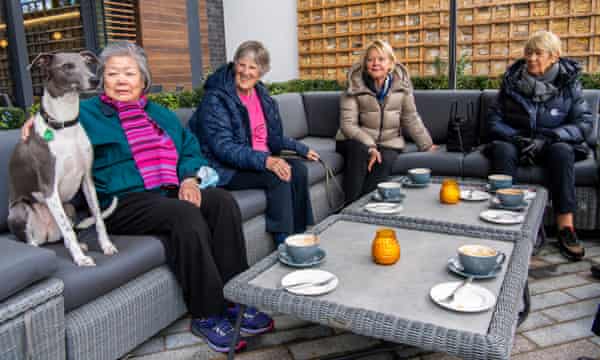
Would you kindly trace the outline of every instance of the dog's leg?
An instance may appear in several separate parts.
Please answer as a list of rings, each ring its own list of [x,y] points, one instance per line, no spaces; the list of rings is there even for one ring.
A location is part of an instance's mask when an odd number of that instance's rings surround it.
[[[94,183],[92,178],[91,171],[88,170],[84,176],[82,184],[83,191],[87,201],[90,210],[96,221],[95,225],[99,243],[105,255],[111,255],[115,254],[119,251],[110,240],[107,233],[98,202]]]
[[[65,245],[70,252],[76,264],[80,266],[94,266],[95,262],[91,257],[84,255],[78,241],[74,231],[70,225],[70,221],[67,216],[62,206],[62,202],[59,197],[57,189],[51,195],[44,200],[62,233]]]

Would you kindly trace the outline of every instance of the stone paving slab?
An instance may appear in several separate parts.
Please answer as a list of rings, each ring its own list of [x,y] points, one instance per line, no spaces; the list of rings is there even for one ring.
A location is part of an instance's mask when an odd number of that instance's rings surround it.
[[[581,261],[577,262],[563,264],[549,265],[550,266],[530,270],[529,275],[537,279],[541,279],[546,278],[568,274],[589,271],[591,266],[590,262],[586,261]]]
[[[333,335],[332,329],[328,327],[319,325],[313,325],[311,326],[294,329],[290,329],[283,331],[277,331],[261,335],[261,336],[248,337],[248,350],[274,346],[292,342],[312,340],[314,339],[327,337]]]
[[[555,323],[553,320],[544,315],[540,312],[534,312],[529,314],[528,318],[523,323],[517,330],[518,333],[548,325]]]
[[[166,350],[165,342],[163,337],[154,337],[147,341],[141,345],[128,355],[128,357],[132,357],[145,355],[160,352]]]
[[[575,274],[569,274],[571,275],[562,276],[546,279],[535,281],[529,284],[529,287],[531,295],[535,295],[551,291],[560,289],[569,288],[590,283],[586,279]]]
[[[157,353],[140,357],[135,357],[136,360],[185,360],[196,359],[199,353],[206,357],[198,358],[199,359],[209,359],[216,354],[205,344],[203,344],[184,348]]]
[[[299,343],[289,346],[289,348],[294,360],[306,360],[321,357],[327,355],[362,350],[376,345],[380,343],[378,340],[372,338],[351,334],[344,334],[328,338]]]
[[[554,291],[538,295],[531,296],[531,310],[534,311],[554,306],[572,302],[578,299],[559,291]]]
[[[597,299],[593,299],[589,300],[560,306],[545,310],[542,311],[543,314],[548,316],[558,321],[565,321],[579,319],[587,316],[591,316],[595,314],[598,308],[599,300]]]
[[[579,299],[585,299],[592,298],[600,296],[600,283],[593,283],[588,285],[587,285],[565,290],[566,293]]]
[[[182,332],[184,333],[179,333],[166,336],[165,341],[167,350],[193,345],[205,343],[203,339],[194,335],[190,332]]]
[[[593,317],[587,317],[578,320],[546,327],[530,331],[524,332],[523,335],[540,347],[547,347],[575,340],[593,336],[594,334],[590,331],[593,321]]]
[[[513,348],[511,352],[512,355],[528,351],[530,351],[536,348],[536,345],[521,335],[516,335],[514,340],[513,343]]]
[[[564,344],[559,346],[542,349],[513,356],[510,360],[574,360],[582,356],[587,356],[592,358],[596,358],[600,357],[600,347],[599,347],[586,340]]]

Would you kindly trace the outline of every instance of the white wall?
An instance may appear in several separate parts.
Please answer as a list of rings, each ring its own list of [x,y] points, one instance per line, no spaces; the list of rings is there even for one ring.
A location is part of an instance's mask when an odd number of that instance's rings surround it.
[[[238,45],[247,40],[257,40],[262,42],[269,51],[271,58],[271,71],[265,75],[264,80],[269,82],[276,81],[285,81],[299,77],[298,66],[298,46],[296,0],[223,0],[224,11],[225,37],[227,60],[231,61]]]

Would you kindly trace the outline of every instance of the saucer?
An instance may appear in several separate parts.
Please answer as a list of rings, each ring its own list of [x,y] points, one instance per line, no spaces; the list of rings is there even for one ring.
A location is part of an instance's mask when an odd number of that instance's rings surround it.
[[[407,177],[402,180],[402,184],[404,187],[413,188],[423,188],[428,187],[431,181],[424,183],[415,183]]]
[[[492,197],[490,203],[490,207],[494,209],[508,210],[515,211],[523,211],[527,208],[528,204],[524,199],[522,203],[515,206],[510,206],[502,204],[498,198],[496,197]]]
[[[401,196],[385,199],[384,200],[378,192],[376,192],[372,194],[371,199],[372,200],[378,202],[384,202],[397,203],[401,203],[404,199],[407,196],[404,194],[399,195]]]
[[[509,225],[519,224],[523,222],[525,218],[523,214],[518,214],[512,211],[504,210],[485,210],[480,213],[479,217],[483,220],[496,224]]]
[[[333,277],[333,280],[321,286],[305,286],[296,288],[292,287],[285,290],[291,293],[301,295],[321,295],[330,292],[336,288],[340,280],[333,274],[324,270],[312,269],[305,269],[291,272],[282,278],[281,283],[283,287],[306,282],[310,282],[312,283],[326,280]]]
[[[455,295],[453,300],[448,303],[441,301],[449,295],[455,289],[462,284],[462,280],[455,282],[447,282],[436,285],[430,290],[430,296],[433,301],[440,306],[453,311],[471,313],[484,311],[493,307],[496,302],[496,296],[489,290],[481,286],[472,284],[468,284],[458,291]]]
[[[492,196],[489,193],[484,191],[471,189],[467,189],[465,190],[461,190],[460,193],[460,198],[461,200],[470,201],[483,201],[488,199]]]
[[[280,262],[286,265],[293,267],[302,268],[309,267],[317,265],[321,263],[325,260],[326,253],[323,249],[319,248],[317,254],[313,258],[308,261],[300,263],[295,262],[291,257],[286,251],[286,244],[280,244],[278,248],[278,257]]]
[[[394,214],[399,212],[403,210],[402,205],[398,203],[388,202],[376,202],[372,203],[369,203],[364,206],[364,210],[368,212],[380,214]]]
[[[493,270],[487,274],[475,274],[467,273],[462,266],[459,259],[455,257],[448,258],[448,269],[454,273],[464,277],[472,277],[475,279],[487,279],[496,277],[500,272],[503,266],[500,264]]]

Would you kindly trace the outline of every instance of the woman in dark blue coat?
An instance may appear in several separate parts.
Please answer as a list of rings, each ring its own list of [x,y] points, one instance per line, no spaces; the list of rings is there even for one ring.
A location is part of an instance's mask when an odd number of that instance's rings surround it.
[[[283,135],[281,119],[276,101],[269,96],[267,89],[259,80],[269,69],[269,54],[261,43],[254,41],[248,41],[241,44],[236,51],[233,63],[226,64],[208,78],[205,85],[205,93],[202,101],[189,123],[191,129],[198,137],[203,145],[202,151],[206,156],[209,162],[218,172],[220,179],[219,184],[231,190],[262,188],[266,190],[267,200],[266,222],[267,230],[273,234],[277,243],[282,242],[288,234],[302,232],[314,222],[309,194],[306,168],[299,159],[283,159],[278,155],[284,150],[292,151],[314,162],[319,159],[319,155],[302,143]]]
[[[490,135],[493,142],[490,148],[493,172],[515,176],[519,165],[528,165],[539,164],[546,169],[549,189],[557,219],[559,246],[563,255],[572,260],[580,260],[584,255],[584,250],[574,231],[573,214],[576,208],[574,169],[574,161],[587,158],[588,148],[585,141],[590,137],[592,128],[591,112],[583,97],[581,85],[579,80],[580,68],[575,61],[560,57],[560,39],[551,32],[541,31],[534,34],[525,44],[525,58],[517,61],[506,71],[496,104],[489,109],[488,118]]]

